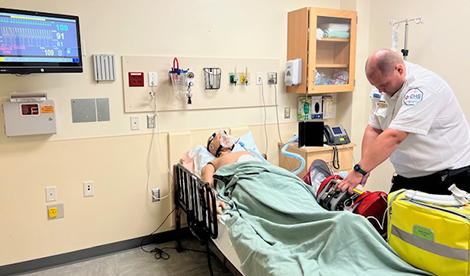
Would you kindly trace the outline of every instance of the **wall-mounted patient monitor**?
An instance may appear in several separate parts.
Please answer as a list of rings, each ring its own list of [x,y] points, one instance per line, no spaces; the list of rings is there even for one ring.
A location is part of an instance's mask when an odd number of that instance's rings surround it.
[[[54,103],[52,100],[47,99],[47,93],[10,93],[10,100],[3,103],[3,109],[5,121],[5,132],[8,137],[15,136],[46,134],[56,134],[56,125]]]
[[[79,20],[79,16],[60,14],[55,14],[35,11],[10,9],[0,8],[0,73],[18,74],[41,73],[79,73],[83,72]]]

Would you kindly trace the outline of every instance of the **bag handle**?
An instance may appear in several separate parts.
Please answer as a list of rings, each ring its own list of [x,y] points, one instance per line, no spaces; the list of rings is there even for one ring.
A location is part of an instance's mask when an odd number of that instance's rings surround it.
[[[318,198],[321,192],[328,183],[333,180],[342,180],[343,178],[339,175],[332,175],[326,178],[325,179],[321,184],[317,192],[317,196]]]

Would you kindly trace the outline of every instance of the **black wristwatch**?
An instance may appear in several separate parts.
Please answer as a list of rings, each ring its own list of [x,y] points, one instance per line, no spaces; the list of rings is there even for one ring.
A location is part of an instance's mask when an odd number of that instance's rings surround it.
[[[362,169],[359,164],[356,164],[353,168],[354,170],[360,173],[364,176],[368,173],[367,172],[363,170]]]

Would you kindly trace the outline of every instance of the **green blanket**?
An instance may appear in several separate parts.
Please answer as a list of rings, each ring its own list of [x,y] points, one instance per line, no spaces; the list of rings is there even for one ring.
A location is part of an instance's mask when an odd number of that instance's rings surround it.
[[[278,167],[260,162],[253,161],[228,165],[220,168],[214,176],[217,186],[219,198],[227,203],[226,218],[225,222],[228,226],[231,240],[242,264],[242,271],[246,276],[277,275],[369,275],[373,276],[400,275],[430,275],[413,267],[402,260],[388,245],[365,218],[348,212],[329,212],[318,205],[314,197],[312,188],[290,172]]]

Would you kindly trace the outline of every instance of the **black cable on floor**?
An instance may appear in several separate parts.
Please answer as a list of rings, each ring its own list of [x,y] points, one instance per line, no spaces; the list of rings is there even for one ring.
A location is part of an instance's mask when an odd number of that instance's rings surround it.
[[[155,255],[155,259],[161,259],[166,260],[170,259],[170,255],[167,252],[163,251],[164,248],[161,249],[157,247],[156,248],[150,251],[151,252],[156,252]]]
[[[143,244],[146,239],[159,230],[170,216],[176,209],[176,206],[167,216],[162,223],[158,226],[156,230],[155,230],[144,238],[142,240],[140,244],[140,249],[147,253],[155,253],[155,258],[158,259],[166,260],[170,259],[170,255],[166,252],[165,253],[164,249],[172,249],[176,250],[176,247],[167,247],[161,248],[155,247],[152,251],[148,251],[143,248]],[[207,254],[209,270],[211,276],[214,276],[211,263],[210,256],[211,258],[211,253],[209,249],[209,244],[207,241],[206,246],[206,252],[198,250],[182,248],[185,250],[203,253]]]
[[[170,259],[170,255],[167,252],[163,251],[168,249],[177,250],[176,247],[165,247],[161,248],[155,247],[154,249],[148,252],[149,253],[155,253],[155,258],[158,259],[166,260]],[[202,253],[206,254],[206,251],[198,250],[193,249],[183,248],[184,251],[191,251],[195,252]]]
[[[140,247],[144,252],[148,253],[152,253],[154,252],[148,251],[147,251],[143,248],[143,244],[146,239],[150,237],[150,236],[158,231],[163,225],[170,216],[176,209],[176,206],[167,216],[162,223],[158,226],[156,230],[155,230],[151,233],[142,239],[141,244],[140,242]]]

